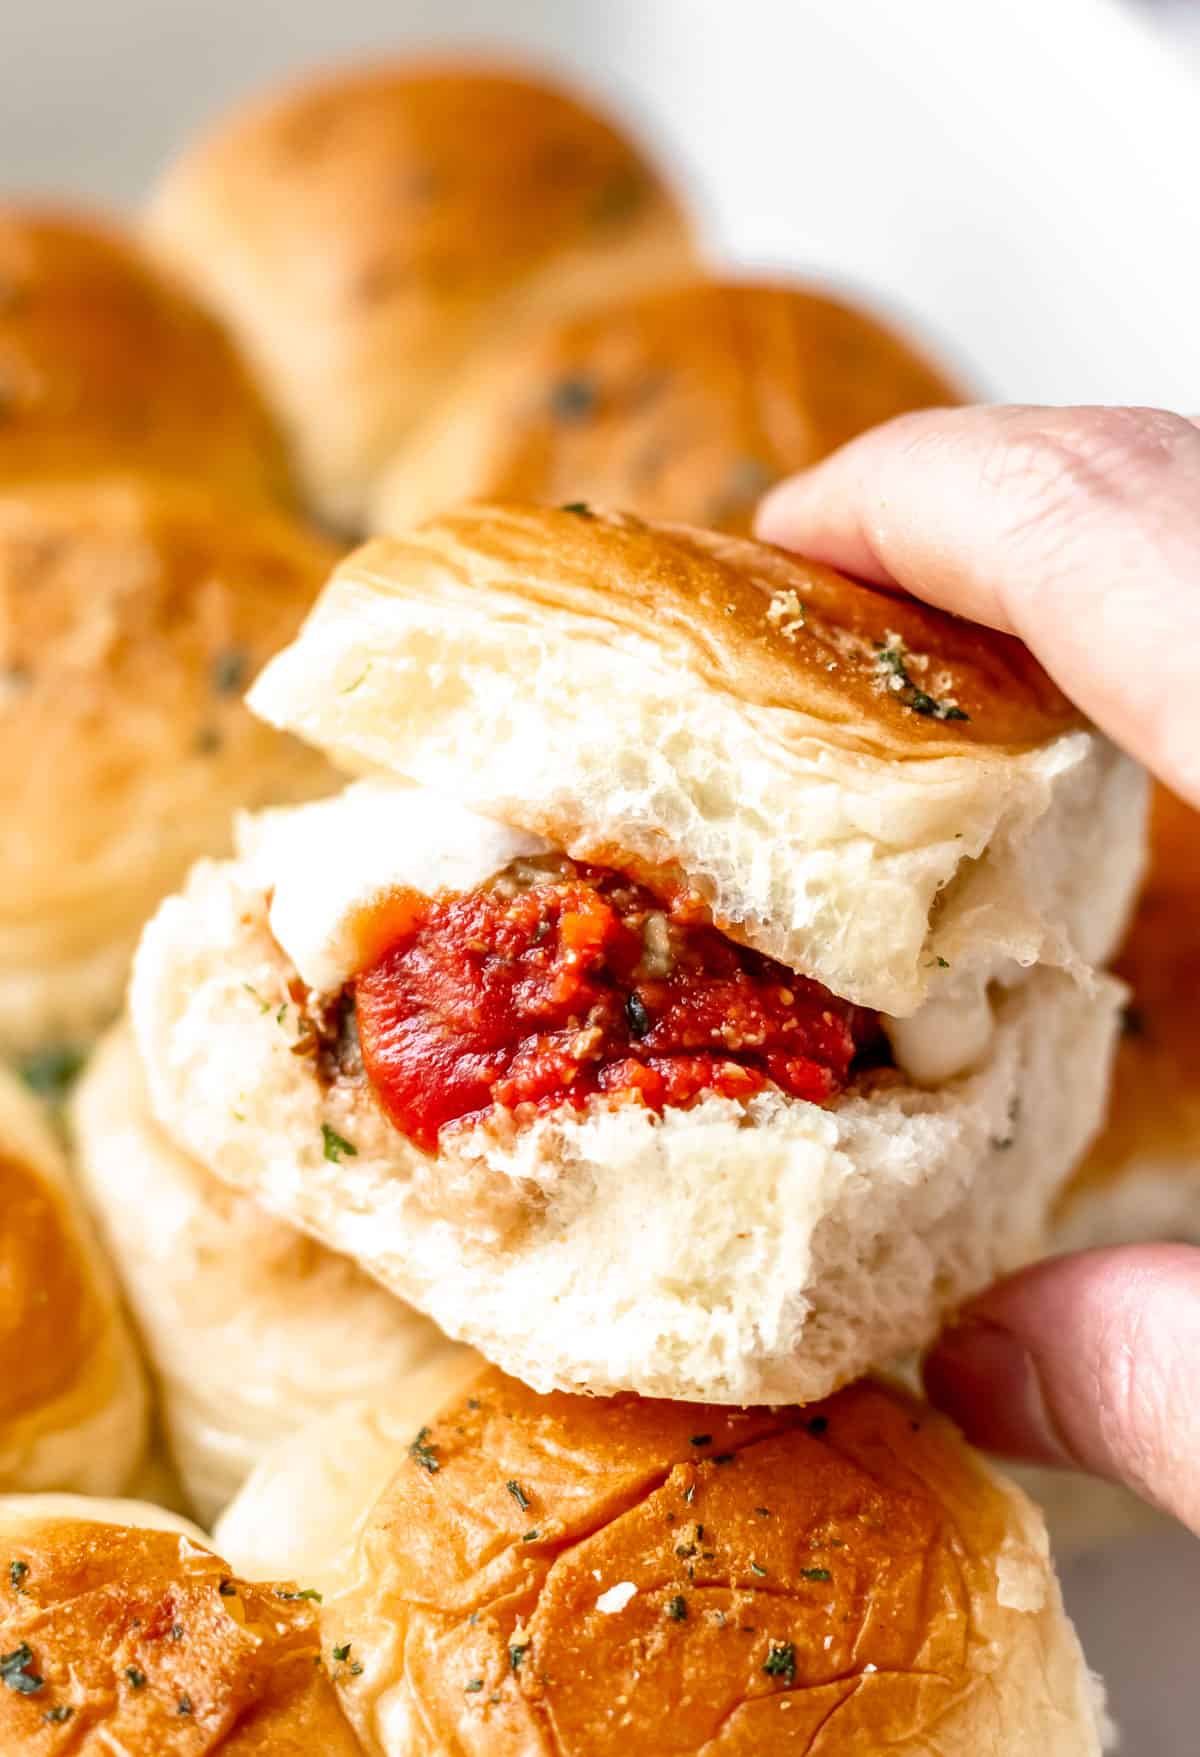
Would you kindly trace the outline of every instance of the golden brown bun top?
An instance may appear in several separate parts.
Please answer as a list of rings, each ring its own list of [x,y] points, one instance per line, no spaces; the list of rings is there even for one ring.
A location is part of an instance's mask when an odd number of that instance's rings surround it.
[[[963,390],[867,312],[795,285],[699,281],[639,295],[506,343],[486,369],[476,371],[438,428],[436,462],[430,462],[420,436],[380,494],[376,528],[392,529],[460,499],[564,501],[589,500],[639,513],[748,534],[756,501],[774,481],[819,459],[858,433],[905,411],[962,401]]]
[[[660,644],[666,662],[681,662],[713,685],[757,707],[790,709],[837,729],[845,738],[905,755],[940,754],[956,746],[1030,746],[1080,722],[1079,715],[1020,642],[900,596],[851,581],[831,570],[747,539],[580,507],[469,506],[429,522],[405,539],[379,538],[348,557],[338,574],[387,593],[435,601],[443,589],[476,588],[520,601],[548,627],[555,618],[589,619],[602,632],[632,633]]]
[[[1159,785],[1155,791],[1151,821],[1150,870],[1126,939],[1113,968],[1133,990],[1117,1052],[1106,1127],[1074,1179],[1066,1197],[1118,1177],[1139,1160],[1177,1160],[1190,1174],[1200,1162],[1200,1031],[1197,1024],[1197,998],[1200,994],[1200,815]]]
[[[419,283],[457,295],[463,281],[501,282],[516,264],[535,259],[577,233],[619,231],[650,204],[670,201],[664,188],[637,149],[599,114],[552,84],[480,66],[405,62],[318,76],[267,97],[217,124],[166,176],[156,206],[167,217],[174,203],[205,192],[223,203],[230,232],[253,226],[252,242],[265,272],[291,280],[290,300],[328,306],[349,298],[367,304],[401,300]]]
[[[6,908],[35,914],[89,881],[111,850],[113,884],[128,887],[172,838],[185,842],[201,815],[294,795],[291,771],[315,769],[313,754],[265,730],[242,706],[241,695],[262,663],[294,634],[337,554],[330,546],[282,515],[220,500],[179,483],[132,479],[21,485],[0,489],[0,736],[6,756],[0,772],[0,891]],[[103,910],[106,898],[98,894],[88,907]],[[151,837],[135,849],[122,838]]]
[[[39,1171],[0,1149],[0,1430],[66,1395],[83,1371],[99,1320],[91,1285],[77,1236],[64,1214],[64,1193],[48,1185]]]
[[[359,1757],[360,1746],[344,1720],[323,1662],[315,1608],[305,1599],[280,1597],[287,1589],[232,1580],[221,1559],[174,1533],[63,1519],[23,1518],[0,1524],[0,1640],[4,1686],[0,1688],[0,1749],[14,1757],[109,1757],[216,1757]]]
[[[43,475],[81,475],[124,468],[199,476],[240,494],[283,499],[288,491],[281,441],[227,334],[183,289],[152,266],[119,228],[50,209],[0,205],[0,481]]]
[[[866,1381],[806,1410],[750,1411],[647,1400],[541,1396],[490,1368],[420,1434],[363,1530],[357,1572],[378,1622],[354,1619],[356,1588],[326,1606],[327,1640],[349,1616],[371,1691],[373,1636],[398,1625],[405,1679],[429,1726],[429,1747],[401,1742],[392,1748],[512,1754],[553,1749],[559,1757],[628,1757],[629,1752],[723,1753],[967,1749],[932,1732],[979,1684],[972,1647],[994,1639],[995,1559],[1011,1529],[1012,1505],[973,1462],[949,1425],[901,1393]],[[820,1728],[836,1713],[842,1743],[819,1741]],[[351,1715],[358,1681],[339,1679]]]

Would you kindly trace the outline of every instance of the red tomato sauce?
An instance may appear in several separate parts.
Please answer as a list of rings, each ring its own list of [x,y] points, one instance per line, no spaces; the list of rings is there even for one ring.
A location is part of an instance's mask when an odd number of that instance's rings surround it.
[[[878,1037],[877,1017],[831,996],[823,987],[724,937],[683,900],[669,906],[620,872],[563,861],[516,884],[501,882],[471,893],[407,900],[399,935],[355,983],[358,1029],[365,1071],[393,1124],[422,1148],[433,1150],[443,1126],[480,1118],[497,1105],[527,1115],[565,1104],[580,1107],[593,1095],[640,1102],[656,1111],[686,1106],[708,1094],[744,1099],[771,1083],[793,1096],[824,1105],[844,1089],[858,1046]]]

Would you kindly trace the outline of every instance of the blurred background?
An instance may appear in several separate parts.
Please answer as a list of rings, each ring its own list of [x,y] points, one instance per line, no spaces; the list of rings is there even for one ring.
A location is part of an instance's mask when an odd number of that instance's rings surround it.
[[[743,266],[795,269],[835,287],[858,289],[924,336],[987,397],[1058,401],[1128,401],[1200,409],[1200,240],[1196,172],[1200,159],[1200,7],[1187,0],[639,0],[207,0],[116,0],[84,8],[75,0],[6,7],[0,25],[0,175],[7,190],[132,205],[179,143],[236,97],[289,69],[408,44],[459,43],[517,51],[597,92],[673,164],[703,216],[712,255]],[[1168,1531],[1075,1559],[1066,1569],[1067,1591],[1091,1660],[1107,1677],[1130,1757],[1194,1757],[1200,1720],[1200,1670],[1194,1661],[1200,1549]]]

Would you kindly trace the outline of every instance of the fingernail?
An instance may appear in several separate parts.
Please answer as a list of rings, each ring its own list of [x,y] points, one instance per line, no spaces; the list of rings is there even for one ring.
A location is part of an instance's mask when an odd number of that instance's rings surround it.
[[[1068,1466],[1074,1462],[1053,1421],[1034,1360],[1017,1336],[986,1320],[968,1317],[943,1335],[925,1363],[925,1384],[931,1400],[957,1421],[971,1442],[990,1451]]]

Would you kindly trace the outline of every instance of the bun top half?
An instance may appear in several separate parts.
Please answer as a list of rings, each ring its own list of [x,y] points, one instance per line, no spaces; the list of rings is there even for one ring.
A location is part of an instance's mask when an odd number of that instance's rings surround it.
[[[43,477],[83,477],[123,469],[199,478],[243,498],[284,500],[290,493],[282,440],[228,334],[178,282],[158,269],[118,226],[53,208],[0,203],[0,483]]]
[[[106,1522],[101,1502],[96,1520],[0,1507],[0,1541],[4,1543],[5,1589],[0,1602],[0,1671],[0,1748],[12,1754],[118,1751],[125,1757],[268,1757],[359,1757],[362,1749],[341,1712],[324,1663],[314,1606],[287,1585],[252,1585],[233,1577],[221,1559],[180,1532]]]
[[[953,965],[957,977],[977,957],[1095,961],[1112,950],[1139,867],[1141,784],[1016,641],[748,540],[591,510],[472,505],[356,551],[338,568],[296,641],[268,666],[249,696],[253,711],[323,748],[346,770],[396,773],[484,815],[542,836],[574,857],[631,871],[656,888],[691,887],[724,931],[860,1004],[905,1017]],[[1056,802],[1067,796],[1077,818],[1066,841]],[[1096,844],[1097,868],[1080,869],[1080,841]]]
[[[963,390],[905,339],[864,310],[801,286],[783,283],[694,280],[676,287],[638,293],[497,346],[450,401],[411,437],[382,482],[371,513],[375,531],[399,530],[460,500],[592,501],[646,515],[748,534],[756,502],[774,481],[814,462],[863,430],[909,410],[962,401]]]
[[[739,1411],[676,1403],[538,1395],[491,1368],[418,1433],[363,1528],[349,1583],[324,1601],[325,1638],[348,1644],[362,1671],[337,1678],[345,1710],[372,1751],[406,1757],[435,1748],[501,1756],[553,1748],[562,1757],[671,1752],[839,1754],[872,1750],[986,1757],[1020,1748],[1053,1757],[1098,1752],[1085,1668],[1061,1605],[1038,1516],[1015,1490],[991,1477],[944,1422],[900,1393],[865,1381],[807,1410]]]
[[[417,417],[423,415],[482,340],[513,335],[532,323],[631,286],[677,277],[693,259],[687,225],[675,199],[635,145],[590,106],[551,84],[482,65],[405,62],[320,76],[263,98],[221,122],[167,172],[148,215],[152,240],[228,320],[257,366],[291,434],[302,476],[319,507],[338,523],[358,523],[375,479]]]

